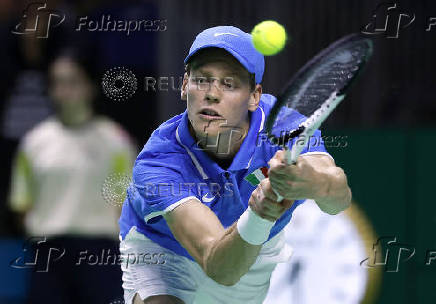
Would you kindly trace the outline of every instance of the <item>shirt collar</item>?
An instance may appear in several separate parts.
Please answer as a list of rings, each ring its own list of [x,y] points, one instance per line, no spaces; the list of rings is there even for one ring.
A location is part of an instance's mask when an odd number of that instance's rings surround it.
[[[176,138],[179,144],[187,151],[200,175],[206,180],[221,174],[227,170],[224,170],[203,151],[194,140],[189,131],[189,126],[187,110],[183,114],[179,125],[176,130]],[[240,147],[231,164],[227,171],[236,171],[248,168],[254,153],[256,140],[259,133],[263,129],[265,118],[265,114],[263,109],[260,105],[252,114],[248,133]]]

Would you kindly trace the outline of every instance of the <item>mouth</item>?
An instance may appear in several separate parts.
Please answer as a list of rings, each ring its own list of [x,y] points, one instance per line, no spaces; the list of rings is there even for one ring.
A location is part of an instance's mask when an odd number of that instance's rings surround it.
[[[218,114],[219,113],[212,109],[202,109],[202,110],[198,112],[199,116],[203,119],[207,120],[222,119],[222,116]]]

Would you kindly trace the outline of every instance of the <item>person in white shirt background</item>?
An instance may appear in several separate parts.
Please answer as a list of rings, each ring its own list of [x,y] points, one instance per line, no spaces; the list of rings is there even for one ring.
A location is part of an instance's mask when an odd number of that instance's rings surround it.
[[[94,102],[98,95],[98,91],[90,59],[75,50],[68,50],[58,55],[49,66],[49,94],[52,100],[55,114],[36,125],[21,141],[13,164],[9,206],[17,215],[19,225],[23,226],[27,237],[37,237],[45,242],[33,245],[40,255],[47,255],[54,247],[58,253],[59,259],[51,262],[46,273],[35,269],[32,274],[28,298],[30,303],[108,303],[122,295],[121,284],[121,273],[116,262],[118,251],[117,237],[119,232],[117,222],[121,208],[103,199],[102,186],[109,178],[129,176],[136,152],[136,148],[125,131],[115,122],[103,116],[96,115],[93,109]],[[47,263],[47,257],[41,258],[36,263]]]

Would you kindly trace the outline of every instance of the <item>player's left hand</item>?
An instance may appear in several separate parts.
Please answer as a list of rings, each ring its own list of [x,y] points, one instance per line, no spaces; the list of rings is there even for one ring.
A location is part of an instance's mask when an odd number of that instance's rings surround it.
[[[269,167],[268,175],[272,188],[282,196],[287,199],[316,199],[323,190],[323,188],[327,187],[326,180],[321,173],[317,171],[308,158],[301,156],[297,159],[297,163],[294,165],[287,165],[285,158],[285,153],[283,150],[279,150],[269,162]]]

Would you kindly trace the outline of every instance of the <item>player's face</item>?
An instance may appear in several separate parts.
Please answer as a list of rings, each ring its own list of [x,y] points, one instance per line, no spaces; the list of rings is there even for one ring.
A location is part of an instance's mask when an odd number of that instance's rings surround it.
[[[191,70],[189,76],[185,74],[182,90],[182,99],[187,100],[187,107],[189,120],[197,138],[201,138],[205,137],[214,138],[221,134],[233,131],[240,134],[248,131],[249,125],[249,111],[253,111],[257,108],[262,90],[259,84],[254,91],[250,89],[249,74],[232,55],[224,56],[210,56],[207,62],[196,68]]]
[[[76,107],[77,108],[90,104],[93,97],[93,93],[92,86],[85,74],[80,68],[79,66],[69,59],[61,57],[53,63],[50,69],[50,75],[51,85],[50,90],[51,96],[56,106],[62,110],[65,109],[72,112]]]

